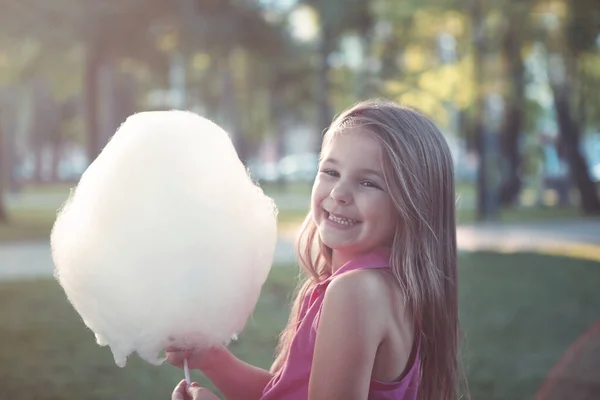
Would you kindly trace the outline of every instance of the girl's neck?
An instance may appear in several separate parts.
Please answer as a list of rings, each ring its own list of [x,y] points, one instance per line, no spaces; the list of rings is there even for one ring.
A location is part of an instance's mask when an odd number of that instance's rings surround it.
[[[354,259],[362,254],[373,252],[382,252],[387,255],[391,252],[391,248],[386,246],[382,246],[367,252],[355,254],[356,253],[332,250],[331,267],[331,273],[333,274],[343,266],[347,263]]]
[[[338,251],[333,250],[332,255],[332,262],[331,271],[332,275],[334,273],[353,258],[352,256],[346,253]]]

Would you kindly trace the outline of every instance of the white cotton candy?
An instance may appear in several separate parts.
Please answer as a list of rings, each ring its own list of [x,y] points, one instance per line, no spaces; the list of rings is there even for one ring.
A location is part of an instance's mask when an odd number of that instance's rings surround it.
[[[52,254],[55,265],[55,275],[73,306],[96,336],[97,344],[110,346],[117,365],[124,366],[128,355],[137,351],[142,358],[155,365],[162,363],[161,352],[168,345],[200,348],[229,342],[232,337],[241,332],[256,303],[271,266],[276,243],[276,209],[274,203],[253,183],[238,156],[227,133],[214,123],[189,111],[143,112],[129,117],[95,161],[88,168],[58,216],[51,235]]]

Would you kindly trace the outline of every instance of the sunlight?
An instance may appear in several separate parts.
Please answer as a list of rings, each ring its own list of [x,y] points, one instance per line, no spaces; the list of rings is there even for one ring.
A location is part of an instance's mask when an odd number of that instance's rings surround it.
[[[423,47],[418,45],[407,46],[403,58],[403,63],[407,71],[412,72],[416,72],[427,68],[430,62],[430,58]]]
[[[317,38],[319,29],[318,26],[317,16],[314,10],[309,7],[301,5],[296,8],[289,16],[290,30],[293,37],[299,41],[308,42]]]

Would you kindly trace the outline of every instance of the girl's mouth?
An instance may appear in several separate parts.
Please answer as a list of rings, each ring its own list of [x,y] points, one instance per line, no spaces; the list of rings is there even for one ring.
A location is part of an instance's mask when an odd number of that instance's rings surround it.
[[[328,220],[343,226],[353,226],[359,223],[360,222],[349,218],[348,218],[341,216],[335,215],[326,211],[325,211]]]

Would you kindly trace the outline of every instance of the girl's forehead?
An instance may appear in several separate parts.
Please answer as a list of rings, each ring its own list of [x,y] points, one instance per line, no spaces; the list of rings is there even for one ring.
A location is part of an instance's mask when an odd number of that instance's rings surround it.
[[[341,132],[330,134],[330,136],[325,138],[323,149],[323,153],[326,153],[336,151],[350,151],[354,150],[373,153],[380,153],[382,146],[373,133],[360,129],[348,129]]]
[[[372,133],[357,130],[335,134],[325,143],[321,156],[321,161],[327,161],[333,159],[339,162],[350,161],[354,164],[359,164],[369,168],[374,168],[381,165],[382,155],[382,147],[380,143]]]

